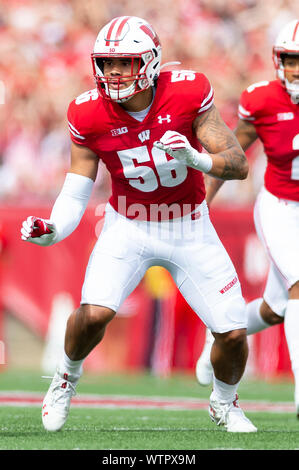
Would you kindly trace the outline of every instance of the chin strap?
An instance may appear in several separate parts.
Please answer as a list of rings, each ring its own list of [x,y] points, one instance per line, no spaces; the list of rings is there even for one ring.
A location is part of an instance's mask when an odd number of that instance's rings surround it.
[[[128,101],[132,97],[134,92],[136,88],[136,79],[130,86],[122,90],[110,90],[109,88],[107,93],[107,88],[106,90],[106,94],[114,101],[121,103]],[[104,85],[107,87],[108,88],[108,85]]]

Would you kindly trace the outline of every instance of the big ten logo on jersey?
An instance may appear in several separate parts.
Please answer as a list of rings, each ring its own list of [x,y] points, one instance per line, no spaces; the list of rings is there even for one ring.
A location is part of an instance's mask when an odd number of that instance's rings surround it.
[[[287,112],[285,113],[277,113],[277,120],[279,121],[283,121],[292,120],[296,117],[295,116],[293,112]]]
[[[116,136],[121,135],[127,133],[128,133],[128,131],[127,127],[123,126],[125,127],[118,128],[116,129],[112,129],[111,132],[112,136]]]

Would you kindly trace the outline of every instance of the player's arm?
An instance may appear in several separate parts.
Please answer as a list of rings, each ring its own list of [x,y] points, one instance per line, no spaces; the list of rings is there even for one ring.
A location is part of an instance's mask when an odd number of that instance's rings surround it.
[[[98,168],[98,164],[99,160],[97,155],[92,151],[88,148],[71,142],[71,160],[70,173],[78,174],[89,178],[94,181],[95,181],[97,174]]]
[[[246,151],[253,143],[257,138],[258,137],[256,131],[255,127],[252,123],[252,122],[241,119],[239,119],[236,129],[235,128],[234,133],[239,142],[239,143],[244,151]]]
[[[206,193],[205,199],[208,205],[209,206],[221,187],[225,181],[226,180],[216,178],[205,173],[204,178]]]
[[[255,126],[251,122],[241,119],[239,119],[236,129],[233,131],[236,137],[244,152],[249,148],[258,137],[256,131]],[[206,197],[207,204],[209,205],[212,201],[219,190],[223,184],[225,180],[216,178],[208,174],[205,175]]]
[[[211,170],[207,173],[212,176],[225,180],[236,179],[246,179],[248,172],[248,163],[245,154],[234,133],[230,130],[221,117],[216,107],[214,105],[205,112],[199,115],[194,122],[194,130],[199,140],[210,156],[212,160]]]
[[[233,133],[224,122],[215,106],[213,105],[206,111],[197,116],[193,124],[194,131],[199,141],[208,153],[201,153],[192,147],[186,137],[174,131],[167,131],[158,142],[155,142],[154,145],[189,166],[203,172],[223,180],[234,179],[246,179],[248,172],[248,163],[245,155],[238,141]]]
[[[21,230],[21,238],[25,241],[29,241],[36,244],[44,246],[50,246],[62,240],[68,236],[76,229],[79,224],[87,206],[97,174],[98,166],[98,158],[96,154],[87,148],[71,142],[71,164],[70,169],[66,176],[62,189],[55,202],[49,220],[45,220],[38,217],[30,216],[23,223]]]

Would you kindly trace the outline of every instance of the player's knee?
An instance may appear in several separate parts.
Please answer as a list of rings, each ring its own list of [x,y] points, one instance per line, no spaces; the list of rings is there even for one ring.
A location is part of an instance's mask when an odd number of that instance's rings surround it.
[[[245,347],[247,343],[247,340],[246,329],[236,329],[238,330],[233,330],[225,333],[219,334],[220,333],[215,334],[215,339],[219,345],[227,350],[235,350],[237,351]]]
[[[275,313],[268,304],[264,301],[263,301],[260,309],[260,313],[263,319],[267,324],[272,325],[276,325],[281,323],[285,320],[284,319],[283,317]]]
[[[113,319],[115,312],[109,308],[101,306],[93,305],[87,305],[87,304],[80,307],[83,310],[84,314],[85,323],[88,328],[101,329],[105,327]]]

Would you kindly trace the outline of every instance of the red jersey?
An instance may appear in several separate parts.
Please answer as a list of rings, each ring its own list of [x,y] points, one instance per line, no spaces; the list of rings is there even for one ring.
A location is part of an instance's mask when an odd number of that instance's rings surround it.
[[[167,130],[176,131],[186,136],[193,147],[201,152],[202,148],[192,129],[193,122],[199,113],[203,113],[213,104],[214,96],[213,90],[208,80],[203,74],[191,71],[173,71],[171,72],[162,72],[158,78],[156,91],[150,110],[142,122],[135,119],[119,104],[102,98],[96,89],[84,93],[69,104],[68,119],[71,138],[75,143],[90,148],[103,161],[111,175],[112,185],[112,194],[109,201],[115,210],[130,218],[138,217],[154,220],[153,214],[159,206],[170,209],[167,218],[182,216],[194,209],[206,197],[202,173],[185,165],[153,146],[154,142],[160,139]]]
[[[264,146],[265,153],[267,157],[267,164],[264,179],[265,186],[267,190],[277,197],[290,200],[299,201],[299,105],[293,104],[288,93],[282,86],[278,80],[261,82],[250,86],[241,95],[239,110],[239,118],[250,121],[255,127],[257,133]]]

